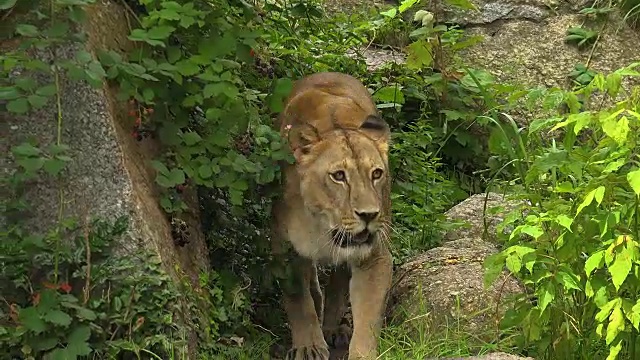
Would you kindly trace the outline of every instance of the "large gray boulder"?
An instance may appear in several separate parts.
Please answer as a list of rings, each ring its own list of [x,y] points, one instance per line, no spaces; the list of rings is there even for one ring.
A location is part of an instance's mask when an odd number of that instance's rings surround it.
[[[501,218],[500,211],[483,218],[483,210],[485,206],[485,194],[479,194],[471,197],[452,208],[446,214],[449,219],[467,223],[466,227],[451,231],[446,236],[446,240],[441,246],[428,250],[404,263],[395,272],[388,307],[388,315],[390,323],[408,327],[409,332],[417,332],[425,329],[436,334],[453,328],[462,333],[473,333],[474,337],[488,341],[495,341],[499,332],[498,325],[509,306],[510,297],[524,292],[523,285],[504,271],[491,286],[485,288],[483,262],[489,256],[498,252],[500,248],[492,242],[495,237],[496,226]],[[506,212],[517,203],[507,201],[501,194],[489,193],[487,209],[499,207]],[[486,221],[487,231],[483,230]]]
[[[198,206],[190,206],[191,210],[179,219],[190,235],[187,245],[179,246],[174,242],[170,221],[159,204],[154,172],[149,161],[157,156],[157,145],[149,138],[138,143],[131,135],[133,120],[127,117],[126,103],[116,99],[116,89],[106,85],[96,89],[85,82],[60,77],[62,128],[58,129],[58,109],[52,104],[22,116],[0,112],[0,152],[7,155],[0,158],[0,174],[9,174],[16,168],[9,149],[30,139],[35,139],[41,148],[56,142],[59,129],[62,143],[70,146],[69,155],[72,159],[58,179],[44,175],[27,184],[26,195],[28,201],[33,207],[32,216],[26,220],[31,231],[44,233],[56,225],[60,218],[77,218],[81,224],[93,217],[111,221],[125,214],[129,219],[129,231],[123,242],[115,245],[121,256],[135,256],[143,251],[157,254],[166,272],[178,283],[189,282],[197,291],[199,274],[209,269],[208,254],[200,226]],[[81,49],[95,55],[97,49],[123,51],[132,45],[127,39],[129,31],[125,9],[115,1],[101,0],[88,8],[87,39],[85,44],[61,45],[56,49],[59,57],[70,59]],[[0,42],[0,48],[7,52],[19,44],[14,40]],[[37,58],[48,60],[49,52],[34,52]],[[37,78],[44,83],[52,83],[54,79],[41,76]],[[189,334],[193,350],[198,334]],[[187,194],[188,201],[195,205],[195,193]],[[19,70],[10,76],[18,76],[27,74]]]

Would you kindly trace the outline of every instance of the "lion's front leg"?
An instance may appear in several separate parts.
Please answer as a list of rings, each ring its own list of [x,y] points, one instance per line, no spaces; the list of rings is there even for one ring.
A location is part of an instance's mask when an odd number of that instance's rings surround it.
[[[360,359],[376,359],[377,353],[378,337],[380,333],[382,322],[382,318],[392,277],[392,256],[386,248],[380,247],[365,261],[352,267],[352,276],[350,284],[350,296],[353,319],[353,333],[349,348],[349,360]]]
[[[283,298],[284,308],[287,315],[292,337],[292,347],[286,355],[285,360],[329,360],[329,351],[322,332],[319,317],[314,299],[316,289],[312,289],[312,285],[317,284],[317,274],[315,266],[310,260],[297,256],[293,261],[292,277],[288,285],[283,288]]]

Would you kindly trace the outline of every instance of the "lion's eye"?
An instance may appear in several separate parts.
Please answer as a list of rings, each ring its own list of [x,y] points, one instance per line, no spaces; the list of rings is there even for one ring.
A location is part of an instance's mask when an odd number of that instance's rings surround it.
[[[338,182],[342,182],[346,180],[346,175],[344,171],[340,170],[339,170],[329,174],[334,181]]]
[[[383,170],[379,169],[375,169],[372,173],[372,178],[373,180],[377,180],[381,178],[383,174]]]

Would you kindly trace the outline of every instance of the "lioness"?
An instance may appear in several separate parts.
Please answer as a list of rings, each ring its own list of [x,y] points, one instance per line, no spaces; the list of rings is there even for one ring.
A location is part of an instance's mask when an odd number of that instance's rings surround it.
[[[349,359],[375,359],[377,355],[377,338],[380,332],[383,311],[392,275],[392,259],[386,244],[390,220],[390,182],[388,162],[389,127],[379,115],[369,93],[360,81],[349,75],[327,72],[312,75],[297,81],[278,120],[281,133],[288,138],[295,161],[294,165],[285,165],[283,169],[284,182],[282,196],[274,203],[272,228],[274,254],[289,253],[290,275],[287,286],[283,286],[283,301],[292,335],[292,347],[285,356],[287,360],[307,359],[322,360],[329,358],[328,342],[348,342],[350,335]],[[325,291],[327,300],[324,305],[317,275],[317,264],[338,265],[338,270],[331,274]],[[350,296],[353,319],[353,332],[340,324],[347,301],[346,295]]]

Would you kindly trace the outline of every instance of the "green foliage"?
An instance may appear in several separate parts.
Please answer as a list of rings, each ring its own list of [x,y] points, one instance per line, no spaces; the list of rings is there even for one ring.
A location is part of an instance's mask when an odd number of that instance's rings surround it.
[[[521,145],[511,153],[511,159],[521,165],[517,171],[517,198],[529,201],[508,216],[499,228],[500,233],[507,226],[515,227],[504,239],[507,246],[505,250],[487,260],[487,281],[492,282],[503,267],[526,284],[527,294],[519,298],[505,320],[503,326],[519,326],[522,330],[521,345],[529,349],[532,355],[541,359],[634,359],[639,355],[638,344],[640,325],[640,174],[637,150],[640,139],[640,87],[622,88],[624,78],[639,77],[640,62],[606,75],[597,73],[587,86],[572,92],[565,92],[554,89],[539,97],[537,101],[547,102],[551,97],[562,100],[571,111],[564,116],[533,120],[528,129],[517,135],[515,141]],[[585,98],[587,109],[582,109],[577,102],[579,97]],[[513,142],[503,139],[506,148],[514,148]]]

